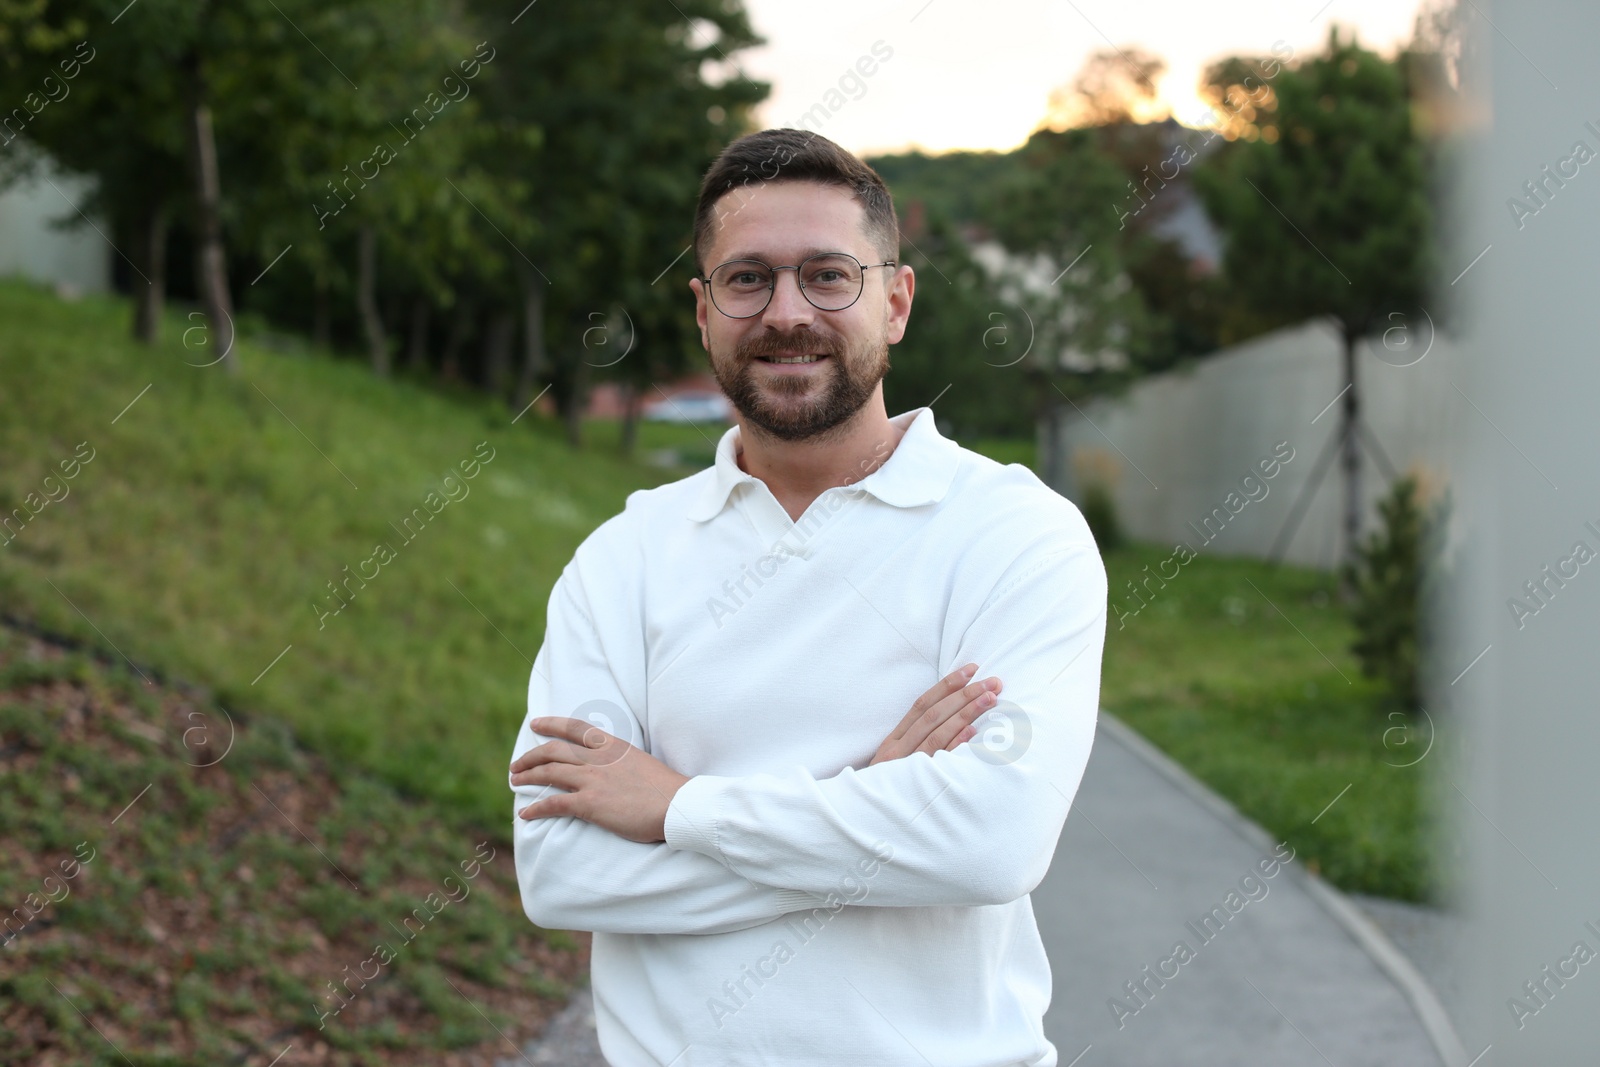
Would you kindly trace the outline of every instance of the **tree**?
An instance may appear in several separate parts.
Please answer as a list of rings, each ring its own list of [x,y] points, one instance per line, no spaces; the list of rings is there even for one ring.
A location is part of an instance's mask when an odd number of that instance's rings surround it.
[[[1273,325],[1326,317],[1336,324],[1342,340],[1345,382],[1340,432],[1345,489],[1344,526],[1347,558],[1354,559],[1361,531],[1360,461],[1357,434],[1360,406],[1355,370],[1355,344],[1390,312],[1413,312],[1423,296],[1429,261],[1429,212],[1421,146],[1413,128],[1403,80],[1396,64],[1340,38],[1337,27],[1330,32],[1324,53],[1277,72],[1270,85],[1259,85],[1226,133],[1234,140],[1197,171],[1196,179],[1209,211],[1225,233],[1224,273],[1243,300]],[[1245,91],[1237,58],[1208,70],[1207,82],[1230,96]]]
[[[1015,257],[1046,256],[1057,265],[1047,280],[1085,253],[1086,257],[1052,288],[1076,290],[1061,297],[1056,332],[1064,346],[1105,354],[1110,360],[1061,381],[1061,389],[1098,390],[1119,387],[1136,376],[1159,371],[1217,348],[1222,289],[1161,226],[1164,220],[1191,202],[1188,166],[1204,148],[1203,139],[1170,119],[1142,123],[1135,118],[1160,113],[1155,92],[1165,61],[1136,47],[1104,49],[1091,56],[1071,83],[1054,93],[1044,125],[1025,146],[1011,153],[954,153],[935,158],[913,153],[872,160],[901,200],[922,201],[927,216],[943,210],[955,224],[985,224]],[[1044,397],[1061,401],[1055,387],[1037,380]]]
[[[649,0],[595,0],[580,17],[534,7],[498,45],[501,55],[489,74],[484,103],[490,135],[480,150],[500,170],[523,180],[486,214],[516,248],[517,268],[503,276],[494,298],[526,324],[517,398],[525,403],[536,381],[547,380],[571,442],[578,444],[587,389],[600,373],[627,381],[637,392],[658,376],[686,367],[696,333],[683,281],[694,264],[683,253],[691,238],[690,209],[703,171],[728,139],[747,131],[750,111],[769,87],[737,76],[712,84],[701,73],[707,65],[726,64],[741,50],[760,42],[740,5],[704,0],[665,5]],[[619,308],[633,333],[623,338],[607,325]],[[613,363],[615,351],[631,343],[628,357]]]
[[[0,11],[0,90],[7,99],[25,100],[27,94],[42,92],[55,99],[13,130],[23,139],[0,137],[12,177],[35,170],[48,158],[67,170],[99,178],[89,198],[78,206],[86,215],[108,218],[118,249],[127,249],[135,299],[134,335],[149,344],[158,338],[166,287],[166,246],[169,227],[188,180],[182,83],[175,75],[173,53],[147,43],[145,37],[171,39],[169,12],[157,6],[145,26],[132,26],[126,34],[106,33],[116,9],[110,4],[46,4],[9,0]]]
[[[1002,293],[1000,285],[986,273],[955,226],[938,207],[926,208],[927,228],[902,245],[902,261],[914,269],[917,282],[912,312],[903,340],[891,350],[891,371],[884,380],[885,399],[891,413],[935,403],[941,425],[948,423],[956,435],[1015,436],[1032,432],[1029,417],[1035,407],[1026,359],[1032,346],[1041,343],[1029,318],[1040,311]]]
[[[1380,526],[1359,546],[1354,562],[1346,564],[1347,578],[1357,592],[1350,609],[1355,634],[1350,647],[1360,663],[1364,675],[1384,683],[1387,699],[1408,713],[1417,709],[1420,699],[1420,664],[1429,654],[1431,633],[1423,607],[1430,585],[1436,581],[1449,507],[1447,496],[1424,504],[1416,473],[1397,478],[1379,504]]]
[[[296,13],[296,27],[283,18],[253,28],[257,47],[237,59],[233,87],[218,116],[224,127],[223,158],[231,172],[251,176],[230,198],[228,221],[236,245],[265,267],[292,245],[292,267],[277,274],[276,305],[287,310],[306,287],[348,298],[370,366],[379,375],[390,373],[397,324],[385,323],[381,304],[403,291],[419,305],[449,302],[452,282],[475,258],[497,261],[501,252],[485,240],[473,208],[458,190],[470,186],[476,199],[491,196],[469,155],[482,136],[479,88],[495,59],[495,47],[474,34],[448,0],[345,0],[340,6]],[[338,57],[337,65],[304,43],[308,36]],[[246,136],[251,130],[270,130],[270,136]]]
[[[1099,49],[1090,55],[1069,87],[1062,87],[1052,93],[1046,123],[1050,128],[1095,127],[1137,123],[1166,113],[1158,102],[1157,83],[1168,66],[1163,58],[1131,45],[1126,48]]]
[[[703,170],[729,138],[745,132],[767,85],[727,73],[737,52],[759,42],[737,0],[596,0],[583,10],[537,7],[512,13],[485,0],[106,0],[0,0],[0,93],[29,101],[76,41],[97,55],[92,68],[47,108],[28,104],[26,139],[0,133],[0,177],[47,158],[98,181],[90,211],[106,215],[137,279],[136,333],[153,341],[165,289],[167,230],[196,241],[196,283],[209,315],[211,350],[231,353],[232,298],[269,317],[309,326],[318,341],[359,339],[376,374],[390,372],[398,335],[408,329],[407,366],[427,362],[431,322],[449,323],[441,369],[452,378],[469,343],[482,349],[478,376],[523,409],[543,385],[551,390],[576,442],[586,388],[597,376],[619,377],[639,392],[658,375],[679,373],[696,353],[692,308],[683,289],[694,199]],[[598,319],[625,323],[609,351],[588,351]],[[250,283],[230,287],[229,266]]]
[[[427,99],[442,100],[441,78],[467,83],[456,62],[474,55],[453,0],[239,0],[229,3],[146,0],[133,7],[117,0],[65,0],[34,11],[30,30],[0,40],[6,83],[37,76],[62,39],[85,34],[93,57],[72,90],[28,127],[28,138],[66,168],[96,177],[98,190],[88,209],[104,212],[131,248],[138,297],[135,334],[154,341],[164,289],[166,232],[173,220],[196,241],[196,283],[210,324],[208,343],[232,365],[233,295],[228,276],[229,244],[264,267],[292,243],[322,290],[341,279],[335,255],[370,267],[362,274],[370,284],[385,253],[400,255],[408,281],[442,263],[467,206],[434,211],[445,168],[458,162],[470,114],[429,127],[427,151],[399,151],[400,160],[365,178],[351,170],[371,162],[378,139],[404,140],[394,127]],[[360,194],[343,227],[329,231],[323,215],[343,212],[339,192]],[[387,348],[374,345],[374,367],[386,367]],[[375,283],[359,290],[375,304]]]
[[[1113,207],[1122,196],[1126,178],[1119,166],[1099,149],[1097,130],[1079,128],[1062,131],[1038,129],[1017,152],[1014,172],[996,185],[987,218],[995,235],[1011,254],[1022,257],[1041,256],[1058,274],[1036,296],[1041,310],[1039,360],[1030,364],[1047,407],[1056,403],[1064,380],[1081,394],[1125,380],[1135,368],[1129,355],[1139,349],[1150,324],[1144,302],[1128,275],[1122,236]]]

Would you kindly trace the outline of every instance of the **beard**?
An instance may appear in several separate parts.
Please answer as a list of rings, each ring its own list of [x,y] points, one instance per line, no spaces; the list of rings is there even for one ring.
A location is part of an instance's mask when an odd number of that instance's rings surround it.
[[[880,336],[851,349],[837,335],[819,334],[809,329],[798,329],[787,334],[768,332],[754,334],[741,341],[730,360],[711,359],[713,372],[726,397],[747,422],[775,438],[789,442],[819,438],[845,423],[866,404],[890,368],[887,341]],[[820,391],[811,379],[817,375],[764,375],[765,383],[758,381],[757,358],[786,351],[828,355]]]

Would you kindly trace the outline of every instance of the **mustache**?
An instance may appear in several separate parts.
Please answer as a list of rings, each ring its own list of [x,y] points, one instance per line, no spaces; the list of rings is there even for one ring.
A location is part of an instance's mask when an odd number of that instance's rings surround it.
[[[786,334],[759,334],[744,340],[737,349],[738,354],[746,360],[783,353],[799,352],[838,355],[842,346],[833,338],[807,330]]]

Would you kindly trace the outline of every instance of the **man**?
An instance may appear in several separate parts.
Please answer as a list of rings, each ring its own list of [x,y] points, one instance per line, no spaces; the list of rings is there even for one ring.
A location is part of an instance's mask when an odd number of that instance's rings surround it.
[[[694,293],[702,343],[739,417],[720,440],[713,469],[638,493],[581,545],[551,593],[546,636],[530,679],[529,711],[512,755],[516,862],[526,914],[541,927],[594,930],[591,972],[601,1050],[614,1067],[726,1065],[1054,1065],[1057,1052],[1041,1031],[1051,978],[1028,895],[1045,874],[1093,742],[1107,604],[1105,571],[1082,515],[1023,467],[997,465],[940,436],[929,407],[887,417],[880,384],[910,316],[915,277],[898,257],[898,221],[880,176],[829,140],[796,130],[768,130],[732,142],[704,177],[696,216]]]

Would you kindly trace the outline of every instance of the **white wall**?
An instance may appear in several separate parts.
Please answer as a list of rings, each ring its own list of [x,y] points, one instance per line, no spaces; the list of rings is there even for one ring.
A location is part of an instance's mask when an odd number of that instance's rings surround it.
[[[1340,340],[1331,326],[1310,323],[1270,334],[1210,356],[1189,367],[1140,381],[1121,398],[1097,400],[1076,410],[1066,405],[1057,433],[1062,446],[1051,477],[1059,490],[1081,504],[1084,464],[1108,470],[1119,517],[1130,536],[1159,543],[1185,542],[1199,552],[1266,557],[1320,456],[1340,428],[1341,402],[1330,407],[1344,384]],[[1451,383],[1457,353],[1449,338],[1421,316],[1417,322],[1394,319],[1389,334],[1364,340],[1357,349],[1357,386],[1365,421],[1396,469],[1421,468],[1427,493],[1449,481],[1448,439],[1453,421],[1472,411]],[[1334,456],[1281,558],[1328,569],[1342,559],[1342,473]],[[1377,500],[1387,489],[1390,477],[1369,452],[1363,451],[1363,494],[1369,505],[1364,533],[1374,528]],[[1230,504],[1228,496],[1259,461],[1271,458],[1280,441],[1294,452],[1271,479],[1249,484]],[[1201,520],[1220,506],[1229,520],[1200,527]]]
[[[0,276],[18,274],[45,283],[69,286],[83,292],[103,292],[111,289],[111,257],[116,254],[103,236],[83,220],[74,207],[86,201],[91,181],[51,172],[45,177],[23,179],[0,192]],[[53,221],[64,218],[74,219],[77,225],[64,229],[53,227]],[[106,221],[96,218],[95,225],[106,231]]]

